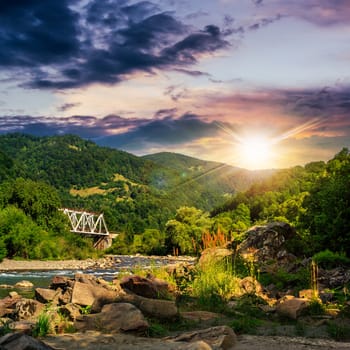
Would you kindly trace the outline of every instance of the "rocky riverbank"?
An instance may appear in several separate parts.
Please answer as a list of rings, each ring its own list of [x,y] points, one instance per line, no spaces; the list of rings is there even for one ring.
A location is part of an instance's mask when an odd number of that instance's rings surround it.
[[[195,259],[191,257],[180,257],[166,256],[162,257],[158,256],[143,256],[139,255],[133,256],[123,256],[107,255],[102,258],[98,259],[74,260],[52,260],[48,261],[40,260],[20,260],[4,259],[0,264],[0,271],[21,271],[36,270],[40,271],[49,270],[75,270],[98,269],[104,269],[111,268],[123,263],[123,259],[128,259],[131,261],[135,261],[134,265],[138,265],[138,260],[148,261],[150,263],[157,261],[164,262],[164,265],[169,264],[174,264],[178,262],[193,262]]]

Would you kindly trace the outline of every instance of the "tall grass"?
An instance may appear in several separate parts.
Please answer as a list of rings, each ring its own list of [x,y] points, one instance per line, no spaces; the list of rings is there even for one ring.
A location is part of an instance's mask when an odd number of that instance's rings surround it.
[[[32,332],[32,335],[35,337],[43,337],[47,335],[50,331],[50,317],[48,314],[44,313],[43,313],[41,314],[40,314]]]
[[[192,284],[192,293],[194,297],[196,297],[200,306],[210,310],[218,310],[218,308],[223,307],[231,297],[239,293],[240,289],[239,284],[239,279],[236,275],[233,266],[232,258],[226,258],[222,260],[206,264],[205,266],[199,269],[197,274]]]

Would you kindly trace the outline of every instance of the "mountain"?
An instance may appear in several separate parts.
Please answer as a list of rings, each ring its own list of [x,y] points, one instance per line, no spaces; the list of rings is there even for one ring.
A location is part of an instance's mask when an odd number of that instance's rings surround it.
[[[163,229],[165,224],[180,206],[192,206],[207,211],[221,204],[234,193],[248,188],[253,182],[267,176],[270,172],[254,172],[229,166],[222,163],[210,162],[174,153],[161,153],[140,157],[118,150],[99,146],[93,142],[85,140],[73,135],[38,137],[20,134],[6,134],[0,136],[0,159],[4,160],[0,168],[0,181],[6,178],[22,177],[27,179],[46,182],[59,190],[62,206],[100,212],[104,212],[111,231],[121,231],[128,232],[132,235],[136,232],[142,232],[147,228]]]
[[[191,182],[195,181],[203,184],[222,194],[231,194],[238,191],[243,191],[249,188],[254,183],[270,176],[276,171],[274,170],[266,170],[252,171],[228,165],[224,163],[203,160],[176,153],[166,152],[162,152],[144,156],[143,159],[150,160],[159,165],[174,170],[180,175],[183,182],[189,181]]]

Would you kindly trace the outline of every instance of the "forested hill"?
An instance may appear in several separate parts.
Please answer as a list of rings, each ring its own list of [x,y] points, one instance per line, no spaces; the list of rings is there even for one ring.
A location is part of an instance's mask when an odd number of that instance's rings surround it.
[[[194,206],[203,210],[209,210],[223,203],[229,196],[250,186],[261,174],[230,167],[224,164],[204,161],[176,154],[165,153],[146,157],[138,157],[129,153],[105,147],[101,147],[92,142],[73,135],[46,137],[38,137],[20,134],[6,134],[0,136],[0,181],[22,178],[34,181],[41,181],[53,186],[58,190],[63,206],[104,212],[111,231],[129,231],[131,234],[141,232],[146,228],[163,229],[166,222],[180,206]]]
[[[252,171],[228,165],[223,163],[203,160],[176,153],[166,152],[162,152],[144,156],[143,158],[154,162],[161,166],[164,166],[177,172],[185,182],[186,179],[196,179],[197,182],[204,184],[208,187],[216,190],[220,192],[224,191],[224,192],[232,194],[233,192],[246,190],[253,184],[268,177],[273,174],[276,170],[266,170]]]
[[[348,149],[344,149],[327,162],[316,162],[277,171],[251,172],[219,163],[205,161],[173,153],[163,153],[140,157],[124,152],[104,147],[72,135],[48,137],[37,137],[19,134],[0,135],[0,233],[0,256],[36,258],[64,256],[68,246],[73,245],[78,249],[75,254],[80,254],[83,243],[80,238],[69,236],[69,229],[59,208],[66,207],[104,213],[110,231],[120,233],[112,252],[122,253],[139,252],[154,254],[169,253],[175,247],[182,254],[196,254],[201,246],[204,232],[223,234],[239,242],[242,234],[251,226],[272,221],[286,221],[297,229],[298,234],[292,244],[293,251],[310,255],[329,248],[334,252],[350,254],[349,194],[350,153]],[[52,243],[48,251],[42,243],[43,234]],[[63,237],[64,243],[56,245],[57,237]],[[35,249],[31,249],[33,236],[36,240]]]
[[[7,159],[7,164],[12,161],[14,164],[15,173],[19,176],[36,180],[41,180],[49,183],[57,188],[70,188],[71,186],[86,187],[98,185],[102,182],[107,182],[113,179],[115,173],[118,173],[131,180],[142,183],[146,183],[150,181],[152,172],[160,167],[151,162],[122,151],[97,146],[95,143],[81,139],[77,136],[70,135],[47,137],[38,137],[20,134],[7,134],[0,136],[0,157]]]

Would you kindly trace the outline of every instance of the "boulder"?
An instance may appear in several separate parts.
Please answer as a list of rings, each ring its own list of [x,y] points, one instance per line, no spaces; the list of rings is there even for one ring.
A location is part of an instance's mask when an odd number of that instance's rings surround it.
[[[234,332],[231,327],[225,326],[217,326],[206,329],[190,332],[184,333],[174,338],[167,338],[175,341],[188,342],[194,342],[203,341],[208,344],[212,347],[216,349],[221,349],[226,350],[233,349],[236,344],[237,340],[236,334]]]
[[[224,315],[216,313],[207,311],[184,311],[180,313],[181,318],[185,319],[185,320],[197,322],[213,320],[217,320],[224,317],[222,316]]]
[[[56,291],[60,292],[59,293],[59,297],[58,295],[60,305],[61,304],[67,304],[71,302],[72,298],[73,288],[71,287],[66,287],[64,291],[62,291],[59,287]]]
[[[52,302],[55,300],[57,305],[58,298],[61,293],[61,290],[56,290],[41,288],[36,288],[35,291],[35,298],[39,301],[43,303],[47,303]]]
[[[11,331],[24,333],[29,334],[32,332],[35,326],[35,322],[33,321],[14,321],[9,324],[9,329],[10,327]]]
[[[44,308],[44,304],[43,304],[38,301],[31,299],[26,299],[24,298],[22,299],[16,303],[16,308],[14,314],[16,319],[19,320],[29,320],[36,317],[42,312]]]
[[[338,287],[342,287],[350,282],[350,269],[339,266],[339,267],[328,270],[327,270],[320,268],[318,270],[318,281],[321,286],[325,289],[325,288],[334,289]]]
[[[185,345],[178,349],[189,350],[212,350],[212,348],[210,345],[203,341],[196,341],[186,345]]]
[[[64,276],[54,276],[50,285],[49,288],[52,289],[56,290],[56,289],[60,288],[64,291],[66,287],[72,287],[72,283],[74,282],[71,278]]]
[[[30,289],[34,286],[32,282],[24,280],[22,281],[17,282],[14,286],[16,288],[21,288],[26,289],[26,288]]]
[[[59,308],[60,313],[65,316],[69,319],[73,321],[77,319],[77,318],[81,316],[80,308],[79,306],[75,304],[69,303],[70,304],[63,305],[63,306]]]
[[[310,303],[307,299],[301,298],[297,298],[293,296],[289,295],[288,295],[278,300],[278,301],[276,305],[276,311],[278,315],[287,317],[295,320],[296,319],[303,314],[303,313],[308,307]]]
[[[0,349],[3,350],[52,350],[54,349],[43,342],[39,340],[22,333],[10,333],[0,338]]]
[[[179,317],[178,309],[175,302],[173,301],[154,299],[145,298],[137,295],[129,294],[117,298],[117,302],[124,302],[129,303],[134,305],[138,308],[147,316],[156,318],[161,319],[173,320]]]
[[[129,331],[145,331],[149,326],[140,310],[133,305],[128,303],[113,303],[105,305],[102,309],[101,312],[96,314],[84,315],[78,318],[74,324],[77,330],[96,330],[112,332]]]
[[[263,291],[263,288],[259,281],[258,281],[254,278],[250,276],[248,276],[240,280],[239,284],[242,292],[244,294],[251,294],[262,295]]]
[[[76,304],[83,306],[93,306],[93,312],[99,312],[102,306],[108,303],[113,303],[120,294],[116,291],[111,290],[104,287],[100,285],[90,282],[84,283],[76,281],[73,288],[72,292],[71,303]]]
[[[199,260],[198,263],[200,267],[204,267],[205,265],[214,263],[223,260],[224,258],[232,256],[232,250],[226,248],[218,247],[214,247],[212,248],[208,248],[203,251]]]
[[[247,237],[238,247],[238,252],[242,257],[251,259],[256,262],[267,262],[273,260],[277,260],[286,256],[290,259],[290,254],[285,252],[285,243],[295,235],[295,231],[289,224],[282,222],[273,222],[263,226],[255,226],[246,232]]]
[[[16,303],[23,298],[16,292],[10,292],[8,296],[0,300],[0,317],[5,317],[3,316],[11,315],[14,311],[16,307]]]
[[[165,298],[169,297],[169,295],[173,293],[173,289],[170,288],[168,283],[152,276],[149,278],[142,277],[135,275],[130,276],[125,276],[120,282],[121,287],[130,291],[138,295],[148,298],[156,299],[161,298]]]

